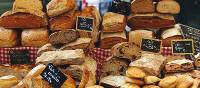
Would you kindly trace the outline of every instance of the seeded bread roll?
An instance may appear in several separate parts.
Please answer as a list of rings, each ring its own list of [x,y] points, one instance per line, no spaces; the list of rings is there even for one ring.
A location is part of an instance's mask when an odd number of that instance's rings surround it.
[[[133,0],[131,4],[131,12],[136,13],[150,13],[155,12],[155,5],[153,4],[153,0]]]
[[[126,19],[124,15],[119,14],[111,12],[108,12],[104,14],[103,19],[102,25],[103,27],[103,32],[123,32],[125,29],[126,23]]]
[[[184,59],[182,60],[177,60],[171,61],[167,63],[166,62],[165,69],[166,73],[177,72],[183,72],[190,71],[194,69],[193,61]]]
[[[174,0],[161,0],[163,1],[159,1],[157,5],[156,9],[159,13],[163,13],[174,14],[178,14],[180,11],[180,6],[178,2]]]

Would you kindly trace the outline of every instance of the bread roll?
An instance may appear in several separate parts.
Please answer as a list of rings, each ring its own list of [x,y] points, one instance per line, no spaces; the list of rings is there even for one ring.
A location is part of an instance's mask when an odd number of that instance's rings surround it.
[[[142,79],[130,78],[126,78],[126,82],[129,83],[136,84],[140,86],[143,86],[145,84],[143,80]]]
[[[175,25],[175,21],[173,16],[172,15],[162,14],[154,13],[151,13],[147,14],[133,14],[128,17],[128,21],[127,23],[129,27],[136,29],[144,29],[148,28],[148,29],[150,28],[155,29],[164,28],[173,27]]]
[[[104,88],[104,87],[97,85],[93,85],[95,86],[85,87],[88,88]]]
[[[77,40],[77,39],[79,36],[77,31],[75,30],[74,30],[70,29],[72,30],[67,30],[55,32],[50,35],[49,38],[49,42],[53,45],[62,44],[66,44],[74,41]]]
[[[185,75],[181,75],[183,76],[179,76],[177,80],[177,83],[176,88],[187,88],[191,86],[192,86],[194,80],[191,76]]]
[[[126,37],[125,32],[120,32],[116,33],[101,33],[100,48],[106,49],[110,49],[111,48],[115,45],[122,42],[126,42],[127,41]]]
[[[136,13],[148,13],[155,12],[155,5],[153,4],[153,0],[133,0],[131,4],[131,12]]]
[[[48,43],[49,40],[48,37],[49,36],[48,31],[46,28],[37,28],[39,29],[35,29],[23,30],[21,35],[22,41],[21,39],[22,43],[22,46],[27,46],[40,47]]]
[[[134,78],[138,78],[143,79],[146,75],[144,71],[138,68],[134,67],[132,67],[128,68],[128,70],[126,72],[126,76],[129,77]]]
[[[165,68],[166,73],[175,72],[185,72],[190,71],[194,69],[193,61],[185,59],[181,60],[176,60],[166,63]]]
[[[177,24],[173,27],[175,28],[170,28],[163,31],[161,35],[162,41],[162,45],[165,47],[171,47],[171,40],[182,39],[182,35],[180,31],[181,31],[181,29],[179,25]]]
[[[2,27],[0,27],[0,47],[15,47],[18,43],[17,36],[18,38],[17,34],[18,35],[16,31],[10,29],[6,29]]]
[[[200,56],[198,56],[195,60],[194,65],[195,63],[195,66],[199,68],[200,66]]]
[[[37,56],[41,56],[44,52],[53,51],[59,50],[53,46],[53,45],[49,43],[47,44],[46,44],[40,48],[39,48],[37,52]]]
[[[146,85],[142,88],[161,88],[159,86],[153,85]]]
[[[177,79],[179,79],[175,76],[170,76],[166,77],[159,82],[159,86],[163,88],[175,88],[177,83]]]
[[[125,29],[126,23],[126,19],[124,15],[119,14],[111,12],[108,12],[104,14],[103,19],[102,25],[103,27],[103,32],[123,32]]]
[[[138,85],[129,83],[127,83],[123,85],[119,88],[140,88]]]
[[[76,8],[76,4],[75,0],[51,0],[47,5],[47,13],[49,17],[52,17],[60,15],[66,12],[68,12],[73,9]]]
[[[166,60],[166,58],[160,54],[150,53],[146,52],[142,52],[142,54],[140,58],[138,60],[131,62],[129,66],[140,68],[142,70],[146,73],[146,75],[158,76],[160,75],[160,71],[161,71],[163,67],[161,66],[163,65],[165,60]]]
[[[12,75],[10,75],[6,76],[0,77],[0,88],[10,88],[16,85],[19,81],[16,77]]]
[[[161,79],[155,76],[147,76],[144,78],[145,84],[154,84],[158,83]]]
[[[179,3],[174,0],[161,0],[163,1],[159,1],[157,5],[156,9],[159,13],[163,13],[174,14],[178,14],[180,11],[180,7]]]
[[[53,63],[55,65],[63,65],[67,64],[74,65],[79,65],[83,63],[84,61],[85,55],[82,49],[75,49],[77,50],[72,50],[56,51],[51,51],[43,53],[40,57],[37,57],[36,62],[36,64],[42,63],[44,64]]]
[[[120,87],[126,84],[126,77],[124,76],[109,76],[102,78],[100,81],[100,85],[106,88],[114,88],[112,87],[116,88],[114,87]]]
[[[129,42],[133,42],[137,45],[140,46],[143,38],[148,39],[153,39],[154,37],[154,33],[152,31],[146,30],[136,30],[129,32],[129,39],[128,37],[129,41]]]
[[[200,83],[200,79],[197,78],[193,80],[193,85],[189,88],[198,88]]]

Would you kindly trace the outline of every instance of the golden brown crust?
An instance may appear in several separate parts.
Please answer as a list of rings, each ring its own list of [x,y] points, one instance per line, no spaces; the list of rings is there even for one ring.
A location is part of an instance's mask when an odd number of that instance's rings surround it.
[[[133,0],[132,4],[131,5],[131,12],[136,13],[148,13],[155,12],[155,5],[153,4],[153,0]]]
[[[16,13],[6,16],[2,16],[0,19],[0,26],[4,27],[5,28],[38,28],[42,27],[47,26],[47,22],[46,18],[44,18],[37,16],[26,13]]]
[[[0,47],[13,47],[17,45],[18,44],[18,40],[17,37],[18,39],[18,35],[17,31],[10,29],[6,29],[2,27],[0,27],[0,35],[1,33],[0,38]]]
[[[163,1],[159,1],[157,5],[156,10],[160,13],[174,14],[178,14],[180,11],[180,7],[179,3],[174,0],[161,0]]]

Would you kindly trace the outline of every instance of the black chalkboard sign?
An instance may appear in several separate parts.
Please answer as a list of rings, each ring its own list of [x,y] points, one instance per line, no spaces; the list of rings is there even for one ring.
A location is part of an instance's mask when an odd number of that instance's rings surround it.
[[[62,72],[57,69],[54,65],[50,63],[50,64],[47,65],[47,66],[41,74],[41,76],[53,86],[53,88],[60,88],[63,84],[67,78]]]
[[[13,50],[9,52],[11,61],[11,64],[30,64],[29,53],[27,50]]]
[[[188,54],[186,55],[190,54],[193,54],[194,52],[194,47],[193,40],[191,39],[184,39],[186,40],[182,39],[184,40],[173,40],[171,41],[172,43],[171,42],[172,46],[172,54]]]
[[[195,55],[199,53],[200,53],[200,30],[195,28],[190,27],[186,25],[180,24],[182,34],[185,39],[193,39],[194,45],[194,47]]]
[[[161,45],[161,41],[160,40],[150,39],[142,39],[141,45],[141,49],[144,51],[146,51],[158,53],[160,52]]]
[[[91,31],[92,31],[94,27],[93,28],[94,24],[94,19],[93,18],[83,17],[79,17],[78,15],[76,25],[76,29],[84,30]]]
[[[130,1],[128,2],[121,0],[113,0],[110,10],[112,12],[113,12],[125,15],[129,15],[131,10],[130,11],[131,5]]]

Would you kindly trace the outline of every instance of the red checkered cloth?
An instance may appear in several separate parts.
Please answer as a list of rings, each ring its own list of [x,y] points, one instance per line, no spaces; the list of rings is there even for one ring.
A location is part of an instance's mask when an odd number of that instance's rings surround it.
[[[10,51],[16,51],[27,50],[29,53],[30,62],[33,63],[35,63],[35,59],[37,58],[37,54],[38,48],[36,47],[17,47],[13,48],[0,48],[0,64],[10,64],[10,53],[9,55]]]

